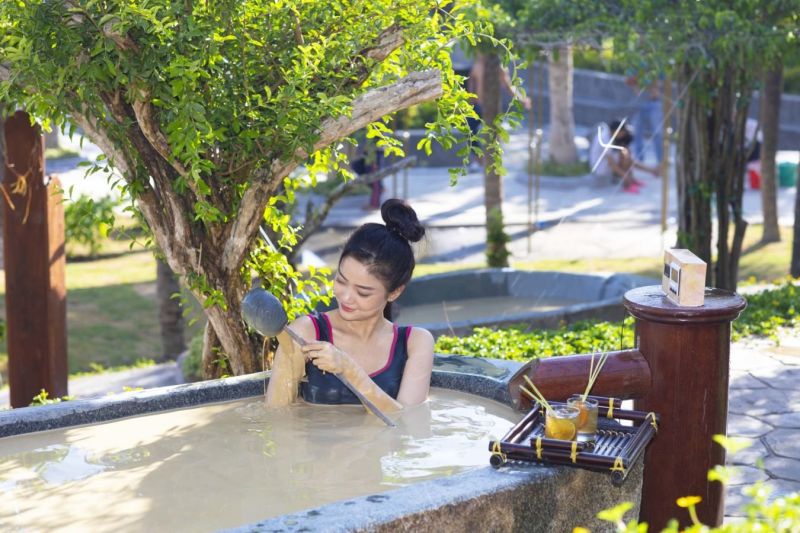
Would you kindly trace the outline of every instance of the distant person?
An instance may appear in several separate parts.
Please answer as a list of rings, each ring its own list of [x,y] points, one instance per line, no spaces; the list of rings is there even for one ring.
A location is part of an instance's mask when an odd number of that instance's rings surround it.
[[[351,162],[351,168],[360,178],[373,173],[379,170],[381,165],[381,152],[372,140],[366,138],[366,135],[362,134],[354,136],[358,141],[357,152]],[[374,180],[369,184],[370,190],[370,196],[367,204],[363,206],[363,210],[376,210],[380,208],[381,202],[381,198],[384,188],[381,180]]]
[[[658,168],[648,166],[634,159],[629,148],[635,137],[624,125],[620,128],[620,121],[613,121],[609,124],[601,123],[593,134],[590,146],[589,161],[593,175],[609,180],[613,183],[621,181],[624,192],[637,193],[644,183],[636,178],[633,173],[634,169],[643,170],[657,177],[659,173]]]
[[[478,118],[469,118],[468,122],[472,135],[476,136],[481,129],[482,123],[484,100],[484,75],[487,55],[481,54],[477,54],[466,81],[466,90],[476,96],[472,98],[471,103]],[[531,110],[531,102],[530,98],[526,96],[520,99],[518,91],[511,83],[511,79],[508,72],[505,68],[500,68],[500,80],[501,88],[505,90],[512,98],[520,100],[526,110]],[[483,165],[479,158],[473,156],[473,160],[470,164],[470,171],[479,171]]]
[[[633,156],[640,161],[644,161],[647,143],[652,145],[658,165],[662,161],[663,157],[662,131],[663,127],[663,114],[661,96],[662,84],[660,79],[643,86],[637,76],[631,75],[626,78],[626,83],[634,92],[636,96],[637,111],[633,118],[633,128],[635,136],[633,142]],[[649,132],[649,137],[645,137],[645,132]]]
[[[761,180],[761,164],[760,157],[762,138],[759,122],[755,119],[747,117],[745,127],[745,146],[748,151],[746,159],[746,171],[750,181],[751,188],[760,188]]]

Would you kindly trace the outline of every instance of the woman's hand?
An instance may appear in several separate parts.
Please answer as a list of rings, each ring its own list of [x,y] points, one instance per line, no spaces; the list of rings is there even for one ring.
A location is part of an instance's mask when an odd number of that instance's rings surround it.
[[[346,364],[348,356],[335,346],[328,342],[322,341],[310,342],[301,348],[307,360],[309,360],[318,368],[323,371],[338,374],[343,372]]]

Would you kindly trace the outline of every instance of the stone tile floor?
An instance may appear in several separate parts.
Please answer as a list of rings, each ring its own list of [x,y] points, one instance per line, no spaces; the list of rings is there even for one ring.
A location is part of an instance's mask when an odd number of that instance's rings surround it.
[[[781,335],[779,345],[767,340],[733,344],[731,348],[728,435],[748,439],[752,446],[727,458],[728,464],[735,467],[737,472],[726,494],[725,509],[726,521],[744,515],[740,508],[749,499],[741,493],[744,487],[757,481],[764,481],[775,497],[800,490],[800,331]]]

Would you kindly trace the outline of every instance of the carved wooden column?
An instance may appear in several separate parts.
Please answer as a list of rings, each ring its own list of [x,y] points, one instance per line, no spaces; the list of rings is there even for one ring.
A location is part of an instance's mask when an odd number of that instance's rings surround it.
[[[651,531],[660,531],[671,517],[678,518],[682,527],[691,524],[687,510],[676,506],[677,497],[694,495],[701,496],[703,500],[697,507],[700,520],[707,525],[716,526],[722,523],[724,507],[722,484],[707,481],[707,472],[715,465],[725,465],[725,450],[711,441],[713,434],[726,434],[729,375],[730,325],[746,306],[745,300],[737,294],[719,289],[706,289],[704,306],[698,307],[679,307],[666,298],[659,285],[629,290],[624,297],[624,305],[636,320],[636,345],[650,366],[652,385],[646,395],[634,402],[636,410],[657,412],[662,416],[658,433],[647,448],[640,520],[648,522]]]

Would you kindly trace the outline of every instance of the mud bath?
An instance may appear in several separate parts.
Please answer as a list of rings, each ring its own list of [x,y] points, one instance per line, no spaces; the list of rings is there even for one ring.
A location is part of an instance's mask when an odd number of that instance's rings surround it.
[[[313,406],[301,404],[278,410],[267,410],[259,397],[121,420],[100,425],[83,426],[0,439],[0,529],[114,531],[148,531],[157,530],[208,531],[245,524],[349,498],[376,493],[488,465],[487,440],[501,437],[520,417],[507,406],[477,396],[444,389],[433,389],[429,403],[391,416],[399,426],[392,430],[358,406]]]

